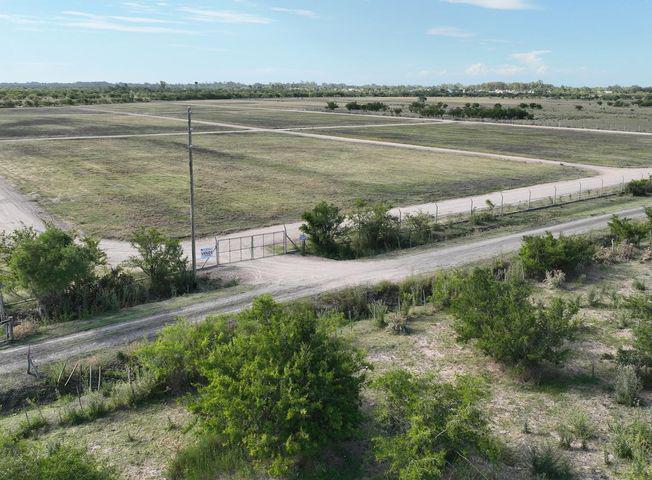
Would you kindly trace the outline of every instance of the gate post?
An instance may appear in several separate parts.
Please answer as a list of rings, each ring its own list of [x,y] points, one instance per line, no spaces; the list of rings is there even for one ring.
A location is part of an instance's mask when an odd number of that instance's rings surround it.
[[[254,235],[251,235],[251,240],[250,238],[251,244],[251,260],[254,260]],[[263,253],[264,251],[264,241],[263,242]],[[264,235],[263,238],[264,239]]]

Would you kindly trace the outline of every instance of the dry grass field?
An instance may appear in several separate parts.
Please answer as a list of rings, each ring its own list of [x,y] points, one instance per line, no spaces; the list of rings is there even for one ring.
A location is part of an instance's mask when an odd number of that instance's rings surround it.
[[[355,198],[389,201],[397,206],[414,204],[579,176],[586,173],[575,168],[494,160],[484,158],[407,150],[367,145],[359,145],[270,133],[246,133],[234,135],[203,135],[195,138],[196,193],[198,232],[204,234],[223,232],[296,220],[304,210],[321,200],[327,200],[349,207]],[[187,167],[184,137],[143,137],[142,138],[6,143],[0,151],[0,166],[6,179],[49,211],[92,234],[123,239],[140,225],[154,225],[171,234],[182,235],[187,231],[188,203]]]

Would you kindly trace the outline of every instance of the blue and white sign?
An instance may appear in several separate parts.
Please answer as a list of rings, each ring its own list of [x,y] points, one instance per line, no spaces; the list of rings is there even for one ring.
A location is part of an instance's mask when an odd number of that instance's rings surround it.
[[[212,257],[215,249],[215,247],[204,247],[200,249],[201,257],[203,259],[208,259]]]

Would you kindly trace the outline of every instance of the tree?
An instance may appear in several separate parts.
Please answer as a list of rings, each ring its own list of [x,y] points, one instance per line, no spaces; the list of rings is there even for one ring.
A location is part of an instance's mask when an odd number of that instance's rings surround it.
[[[272,475],[279,476],[288,473],[306,459],[319,452],[326,443],[347,438],[356,432],[362,418],[360,410],[361,390],[365,382],[363,355],[323,327],[330,322],[319,322],[313,311],[305,305],[286,310],[269,296],[262,296],[255,300],[251,309],[240,314],[238,320],[253,326],[249,329],[239,329],[230,341],[217,345],[201,364],[201,372],[207,380],[192,408],[202,419],[206,429],[217,435],[223,446],[245,452],[256,465],[263,467]]]
[[[308,238],[309,245],[317,254],[329,257],[334,257],[338,256],[339,247],[338,242],[344,235],[346,230],[342,226],[345,216],[341,214],[339,208],[333,204],[322,201],[315,206],[311,211],[307,211],[303,213],[301,218],[305,223],[300,226],[300,231],[306,234]]]
[[[26,289],[38,300],[43,309],[49,297],[61,295],[74,284],[88,281],[94,277],[96,268],[106,263],[106,256],[99,248],[99,241],[89,237],[82,238],[51,225],[47,225],[45,231],[40,234],[30,228],[21,229],[9,234],[3,234],[0,238],[0,255],[6,266],[5,282]]]
[[[642,222],[636,222],[629,218],[621,218],[615,215],[614,214],[608,223],[611,235],[615,237],[619,241],[627,241],[637,245],[649,234],[651,230],[649,224]]]
[[[131,244],[137,251],[139,255],[129,258],[129,264],[140,269],[149,277],[151,290],[154,295],[165,297],[173,295],[180,291],[189,291],[192,287],[192,277],[189,271],[187,258],[183,254],[183,250],[179,240],[164,235],[155,228],[143,228],[134,233],[131,239]]]
[[[391,206],[388,202],[380,202],[371,204],[361,199],[357,199],[355,205],[355,209],[349,217],[351,224],[352,247],[357,256],[362,256],[385,249],[389,249],[392,245],[396,243],[399,237],[399,223],[398,218],[390,214]]]
[[[334,110],[339,108],[339,104],[334,101],[330,101],[326,103],[326,108],[331,111],[335,111]]]

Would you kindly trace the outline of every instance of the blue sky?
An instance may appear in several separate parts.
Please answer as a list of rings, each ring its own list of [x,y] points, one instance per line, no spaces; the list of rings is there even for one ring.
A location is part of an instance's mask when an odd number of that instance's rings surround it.
[[[476,83],[490,80],[513,81],[541,81],[567,85],[652,84],[652,27],[652,0],[363,0],[137,0],[87,1],[65,0],[0,0],[0,82],[27,81],[73,81],[178,82],[235,81],[246,82],[301,81],[394,84]]]

